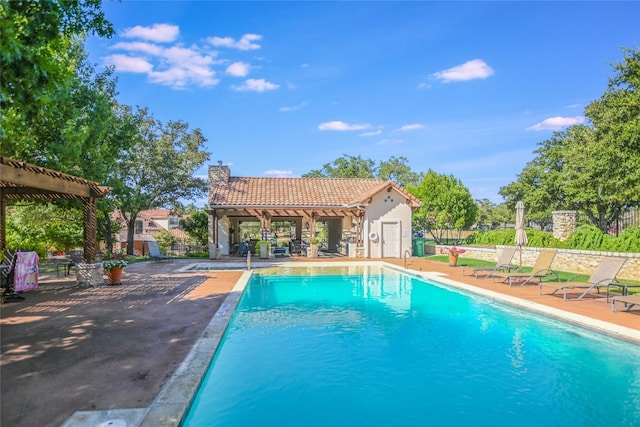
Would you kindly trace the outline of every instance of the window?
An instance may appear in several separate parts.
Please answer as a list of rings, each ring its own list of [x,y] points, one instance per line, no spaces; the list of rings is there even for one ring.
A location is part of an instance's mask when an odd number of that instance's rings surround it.
[[[137,234],[142,234],[143,232],[143,221],[141,220],[136,220],[135,222],[134,233]]]

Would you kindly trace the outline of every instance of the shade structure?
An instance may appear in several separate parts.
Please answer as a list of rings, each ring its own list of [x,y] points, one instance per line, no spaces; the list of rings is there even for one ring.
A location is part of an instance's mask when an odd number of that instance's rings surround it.
[[[525,209],[524,203],[522,201],[518,201],[515,208],[516,214],[516,224],[515,228],[516,230],[515,239],[515,243],[520,249],[520,265],[522,268],[522,246],[527,245],[528,241],[527,235],[525,229],[525,221],[524,217]]]

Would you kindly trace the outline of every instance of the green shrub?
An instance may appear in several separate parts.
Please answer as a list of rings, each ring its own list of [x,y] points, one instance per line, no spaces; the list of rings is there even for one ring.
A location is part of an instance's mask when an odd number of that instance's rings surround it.
[[[594,226],[585,224],[578,227],[574,233],[571,236],[567,242],[567,246],[572,249],[589,250],[602,250],[609,244],[608,240],[611,236],[604,233],[601,230]]]
[[[187,252],[185,255],[185,256],[195,258],[208,258],[209,256],[208,252],[202,252],[194,251],[192,252]]]
[[[506,229],[502,230],[476,231],[469,236],[466,241],[467,244],[484,245],[488,245],[492,246],[499,245],[515,246],[515,229]],[[536,230],[526,230],[528,239],[528,246],[537,247],[552,247],[559,248],[566,247],[566,244],[553,237],[550,233]]]
[[[628,227],[617,237],[604,233],[596,227],[589,225],[579,226],[567,242],[562,242],[554,238],[551,233],[535,230],[527,230],[528,242],[527,246],[545,248],[563,248],[583,250],[619,252],[640,252],[640,227]],[[466,240],[465,244],[494,246],[499,245],[515,245],[515,230],[511,229],[501,230],[477,231],[471,234]]]
[[[618,237],[608,236],[610,238],[606,241],[605,250],[619,252],[640,252],[640,227],[629,227],[621,232]]]

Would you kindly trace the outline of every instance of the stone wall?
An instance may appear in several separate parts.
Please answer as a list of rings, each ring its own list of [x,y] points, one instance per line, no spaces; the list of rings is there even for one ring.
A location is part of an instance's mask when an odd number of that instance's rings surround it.
[[[603,252],[567,249],[558,249],[552,265],[552,269],[560,271],[571,272],[578,274],[582,274],[591,275],[601,260],[605,257],[615,256],[628,258],[617,277],[621,280],[640,280],[640,253]],[[464,246],[465,251],[463,257],[486,260],[495,263],[505,246],[489,247],[478,247]],[[533,266],[542,248],[527,247],[523,247],[521,252],[517,250],[513,260],[514,265],[520,263],[520,253],[522,256],[522,264],[529,267]],[[440,248],[445,248],[449,246],[436,246],[436,253],[440,254]]]
[[[553,219],[553,237],[561,241],[565,241],[569,239],[571,235],[575,232],[576,227],[577,215],[577,211],[552,211]]]

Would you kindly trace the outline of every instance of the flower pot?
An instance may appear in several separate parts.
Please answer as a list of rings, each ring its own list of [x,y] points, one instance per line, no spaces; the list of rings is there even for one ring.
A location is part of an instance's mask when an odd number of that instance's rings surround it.
[[[448,255],[449,255],[449,266],[456,266],[457,264],[459,254],[455,254],[450,252]]]
[[[112,285],[121,284],[121,279],[123,272],[124,269],[120,267],[113,267],[107,272],[107,276],[110,284]]]

